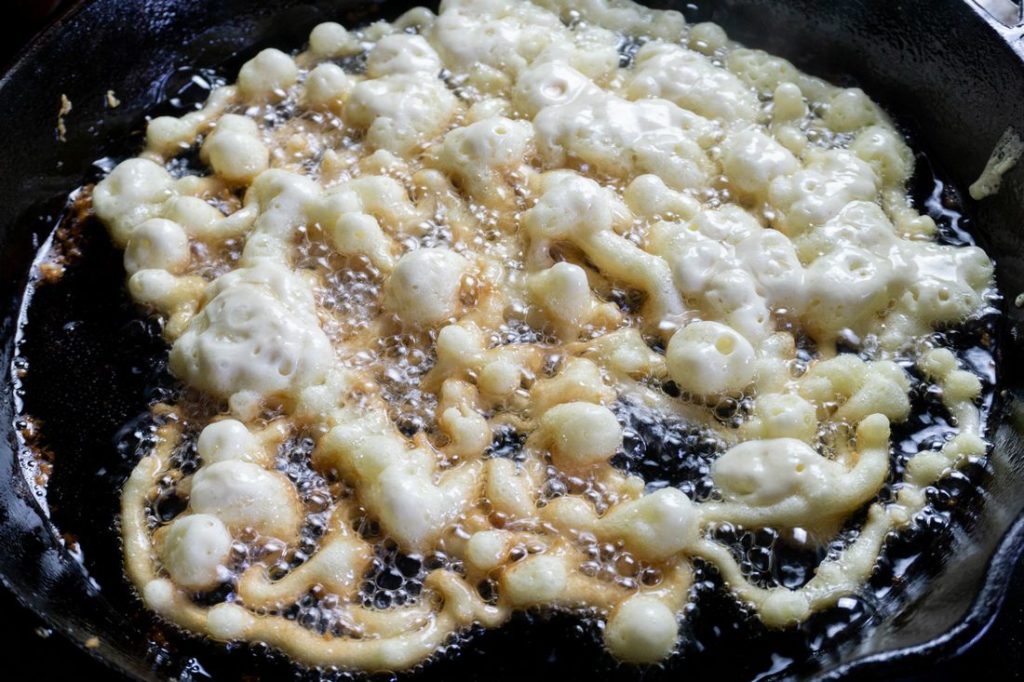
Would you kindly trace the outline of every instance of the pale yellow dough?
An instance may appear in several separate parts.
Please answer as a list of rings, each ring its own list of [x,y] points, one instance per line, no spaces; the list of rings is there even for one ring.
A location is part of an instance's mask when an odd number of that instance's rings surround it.
[[[871,573],[886,532],[905,526],[924,505],[923,489],[986,448],[976,402],[982,386],[931,334],[937,327],[959,323],[984,308],[993,265],[981,249],[939,245],[932,221],[910,208],[905,192],[914,157],[883,111],[860,90],[835,87],[765,53],[737,45],[715,24],[688,26],[677,12],[650,10],[623,0],[445,0],[437,16],[423,8],[358,31],[329,22],[314,28],[305,52],[260,51],[197,112],[151,120],[144,151],[116,167],[92,192],[93,207],[124,254],[131,295],[164,320],[172,373],[193,390],[179,405],[153,408],[166,416],[155,450],[140,461],[124,489],[122,515],[127,571],[147,606],[183,628],[221,640],[264,641],[304,664],[376,671],[415,667],[472,624],[495,628],[521,607],[587,610],[603,619],[606,648],[623,662],[656,663],[676,651],[695,557],[715,564],[730,590],[773,627],[789,626],[857,591]],[[673,487],[655,491],[611,465],[623,442],[620,400],[712,432],[725,449],[712,468],[713,498],[695,502]],[[864,505],[872,505],[859,537],[798,590],[754,585],[711,531],[716,524],[805,529],[823,540]],[[908,418],[911,378],[896,359],[912,359],[941,393],[960,431],[942,450],[910,457],[905,485],[892,503],[872,503],[889,473],[890,424]],[[354,531],[363,516],[408,555],[444,552],[462,566],[428,573],[420,599],[386,610],[363,605],[358,589],[373,557],[373,543]],[[280,577],[259,554],[238,574],[237,547],[297,548],[312,504],[276,465],[297,437],[315,440],[309,467],[332,481],[328,528],[311,553]],[[328,596],[344,634],[320,634],[281,614],[313,588]],[[189,499],[188,510],[166,525],[154,521],[148,507],[168,479]],[[585,568],[594,543],[609,543],[627,559],[613,577]],[[198,436],[199,470],[187,475],[176,469],[175,448],[191,434]],[[168,162],[194,147],[206,174],[174,177]],[[525,441],[515,460],[490,455],[492,439],[510,431]],[[210,608],[191,597],[237,579],[234,599]],[[751,409],[728,426],[713,418],[716,405],[743,400]],[[871,359],[835,352],[840,337],[872,344]],[[625,38],[644,40],[632,63],[620,65],[619,46]],[[809,367],[795,362],[800,335],[813,342]],[[365,52],[366,72],[345,69],[346,58]],[[486,579],[496,592],[489,603],[475,589]]]

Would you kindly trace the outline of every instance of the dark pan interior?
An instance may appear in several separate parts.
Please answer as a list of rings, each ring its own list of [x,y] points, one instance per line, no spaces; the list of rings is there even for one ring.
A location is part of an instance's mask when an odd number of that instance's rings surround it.
[[[0,382],[0,477],[0,578],[27,604],[80,644],[96,636],[93,652],[134,677],[194,679],[294,678],[296,672],[286,661],[258,649],[238,647],[230,651],[181,635],[151,618],[134,598],[121,574],[115,519],[119,485],[134,464],[136,419],[151,398],[170,384],[162,363],[165,348],[124,292],[121,262],[98,224],[86,222],[62,281],[30,291],[30,323],[20,333],[18,316],[33,255],[57,223],[69,192],[102,173],[94,160],[133,154],[146,113],[176,97],[193,101],[203,95],[190,79],[206,67],[231,78],[243,60],[267,44],[298,48],[314,24],[329,19],[352,25],[400,13],[408,3],[304,2],[296,0],[93,0],[51,28],[18,60],[0,83],[0,138],[5,141],[0,172],[0,365],[8,367],[18,341],[31,364],[21,383]],[[850,0],[825,3],[814,0],[706,0],[682,8],[691,20],[715,20],[737,40],[781,54],[813,73],[858,83],[888,106],[945,179],[962,188],[974,180],[1007,126],[1024,132],[1024,72],[1019,55],[990,21],[962,0]],[[810,642],[840,652],[806,657],[810,630],[764,635],[727,600],[711,596],[698,604],[711,622],[736,623],[721,632],[693,632],[707,647],[666,670],[648,671],[644,680],[714,672],[721,679],[746,679],[772,670],[783,676],[812,673],[848,678],[909,673],[920,658],[953,655],[991,619],[1024,542],[1024,528],[1017,522],[1024,500],[1023,413],[1015,396],[1021,385],[1021,313],[1010,304],[1002,334],[1001,385],[994,450],[987,469],[978,473],[987,485],[943,535],[952,549],[927,555],[929,580],[901,586],[899,608],[881,606],[842,631],[842,642]],[[584,669],[606,678],[639,679],[637,670],[615,666],[573,617],[518,618],[506,628],[475,637],[461,651],[428,667],[417,679],[575,678]],[[964,205],[980,243],[996,258],[1000,289],[1011,299],[1024,288],[1024,251],[1018,226],[1024,223],[1024,167],[1009,172],[998,196]],[[21,408],[39,422],[16,426],[43,434],[37,443],[53,463],[46,513],[26,481],[12,425]],[[62,92],[73,102],[66,143],[56,140],[55,125]],[[109,89],[123,102],[113,110],[104,103]],[[922,164],[921,187],[930,187],[928,164]],[[854,630],[867,623],[877,626],[863,637]],[[798,659],[793,668],[778,670],[788,658]]]

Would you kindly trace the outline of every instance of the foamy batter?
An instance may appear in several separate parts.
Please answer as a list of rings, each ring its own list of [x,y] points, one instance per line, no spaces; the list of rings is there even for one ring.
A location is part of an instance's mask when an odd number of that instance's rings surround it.
[[[925,503],[925,488],[986,448],[977,406],[980,383],[932,333],[980,312],[992,283],[992,263],[980,248],[938,245],[934,222],[911,207],[906,190],[914,156],[884,113],[861,90],[835,87],[763,52],[742,48],[714,24],[687,25],[680,14],[613,0],[462,0],[350,32],[333,22],[317,26],[301,54],[263,50],[196,112],[150,120],[144,152],[120,164],[93,192],[93,208],[124,252],[131,295],[163,319],[172,372],[189,388],[179,405],[157,405],[159,443],[136,467],[123,491],[122,523],[127,571],[149,609],[186,629],[223,641],[265,642],[306,665],[396,671],[418,665],[473,624],[496,628],[519,609],[556,607],[597,615],[608,651],[625,662],[656,663],[675,651],[697,557],[715,565],[731,591],[771,627],[787,627],[857,591],[870,576],[886,534],[909,524]],[[721,445],[710,497],[695,501],[673,487],[655,488],[609,464],[622,447],[621,406],[626,403],[701,428]],[[798,589],[754,585],[712,530],[724,522],[745,528],[802,529],[822,543],[867,506],[860,534]],[[938,387],[959,431],[943,448],[913,455],[893,501],[872,503],[890,474],[890,426],[910,413],[908,358]],[[389,550],[418,558],[443,557],[404,604],[367,604],[359,588],[376,557]],[[311,594],[331,617],[317,626],[287,614]],[[175,176],[173,159],[197,148],[207,174]],[[169,493],[187,500],[187,509],[168,520],[153,512],[156,501]],[[728,424],[714,417],[723,400],[749,406]],[[813,359],[797,362],[798,340]],[[605,546],[617,561],[600,565]]]

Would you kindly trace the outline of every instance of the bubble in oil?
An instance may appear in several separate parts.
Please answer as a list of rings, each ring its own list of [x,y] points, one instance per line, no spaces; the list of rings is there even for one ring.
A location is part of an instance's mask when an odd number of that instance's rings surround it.
[[[550,344],[555,342],[554,338],[533,327],[525,319],[512,318],[505,321],[494,331],[490,334],[488,339],[490,347],[515,344]]]
[[[494,429],[491,443],[484,454],[484,458],[506,458],[521,462],[525,460],[526,456],[524,449],[527,435],[520,432],[511,425],[501,425]]]
[[[648,41],[647,37],[626,35],[621,35],[617,47],[619,55],[619,64],[620,68],[627,69],[632,68],[635,61],[636,55],[643,46]]]
[[[385,609],[401,606],[415,601],[422,592],[423,582],[429,570],[423,557],[415,555],[407,555],[401,552],[393,542],[386,540],[375,545],[375,556],[372,564],[364,578],[360,591],[360,598],[364,606],[379,609]],[[438,565],[435,557],[430,566]],[[447,561],[442,564],[446,567],[452,565]]]
[[[656,575],[658,569],[649,566],[625,549],[622,543],[601,542],[590,533],[581,533],[577,543],[585,555],[585,559],[578,568],[583,575],[616,585],[627,590],[635,590],[642,584],[652,586],[660,582],[660,575]]]
[[[284,610],[282,614],[285,618],[296,622],[303,627],[318,633],[338,637],[350,637],[358,635],[358,628],[352,621],[336,595],[324,592],[319,586],[314,586],[308,593]]]
[[[337,343],[367,329],[380,312],[380,298],[383,277],[381,273],[366,257],[351,257],[341,255],[317,236],[311,236],[308,230],[303,230],[297,249],[296,268],[310,270],[318,274],[319,284],[313,292],[319,309],[329,312],[321,321],[324,331],[333,342]]]
[[[710,476],[712,463],[724,449],[724,445],[716,434],[706,429],[685,423],[681,419],[663,414],[631,400],[623,399],[614,404],[612,408],[623,427],[623,450],[612,458],[612,464],[628,473],[640,476],[646,481],[649,490],[670,486],[678,488],[695,501],[704,501],[713,497],[714,487]]]
[[[451,229],[443,219],[436,219],[422,222],[418,225],[414,233],[402,239],[400,243],[405,251],[412,251],[423,248],[451,247],[453,242],[453,236]]]
[[[201,160],[199,154],[200,144],[196,144],[171,159],[165,163],[165,167],[172,177],[178,179],[189,176],[202,176],[207,175],[208,171],[207,167]]]
[[[163,525],[171,522],[179,515],[184,512],[188,505],[188,500],[184,496],[180,495],[176,487],[170,486],[158,491],[156,498],[152,502],[151,507],[152,519],[158,525]]]
[[[436,360],[432,342],[425,333],[405,333],[379,338],[375,346],[375,355],[380,360],[376,379],[381,391],[381,395],[387,403],[392,420],[407,437],[433,427],[437,401],[437,394],[421,389],[422,378],[433,366]]]
[[[332,502],[333,498],[329,483],[325,477],[311,465],[311,456],[316,444],[315,438],[308,434],[300,433],[289,438],[280,446],[275,463],[276,469],[286,475],[295,487],[306,513],[300,533],[298,544],[282,557],[289,570],[307,560],[319,549],[320,541],[327,530],[333,506]]]
[[[639,314],[646,298],[644,293],[638,290],[630,289],[613,288],[608,296],[608,300],[616,305],[624,314],[631,315],[635,315]]]
[[[215,69],[204,67],[199,68],[186,65],[178,68],[165,78],[154,83],[151,101],[163,102],[178,115],[201,107],[213,89],[226,85],[227,79]]]
[[[746,529],[727,523],[721,523],[712,529],[712,537],[729,549],[747,580],[762,588],[783,587],[790,589],[799,589],[814,576],[814,571],[827,554],[828,549],[802,528],[786,529],[764,528]]]
[[[367,49],[351,55],[348,55],[331,60],[336,64],[342,68],[346,73],[354,75],[360,75],[365,74],[369,52]]]

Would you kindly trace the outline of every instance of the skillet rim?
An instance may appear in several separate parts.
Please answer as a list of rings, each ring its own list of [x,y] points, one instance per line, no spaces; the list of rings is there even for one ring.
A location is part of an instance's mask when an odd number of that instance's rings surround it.
[[[975,594],[964,614],[950,627],[939,635],[920,643],[855,657],[812,675],[812,679],[838,681],[872,673],[896,673],[896,666],[903,666],[926,660],[933,662],[954,657],[967,651],[982,639],[1001,612],[1006,601],[1010,580],[1024,558],[1024,510],[1022,510],[998,540],[981,573]],[[101,0],[74,0],[66,6],[59,8],[29,40],[11,56],[0,64],[0,96],[18,71],[31,69],[33,63],[75,17]],[[10,577],[0,567],[0,588],[11,594],[20,606],[37,617],[77,648],[105,667],[130,679],[142,679],[117,656],[110,656],[104,649],[87,646],[88,633],[77,631],[70,623],[57,619],[51,611],[40,611],[31,605],[29,597],[13,587]],[[1024,60],[1024,21],[1012,27],[1002,23],[981,6],[979,0],[952,0],[964,4],[984,21],[1002,41],[1011,48],[1019,60]],[[45,511],[30,494],[23,498],[41,518],[48,531],[56,528]],[[26,286],[16,290],[12,308],[19,316],[26,304]],[[14,324],[12,338],[18,330]]]

